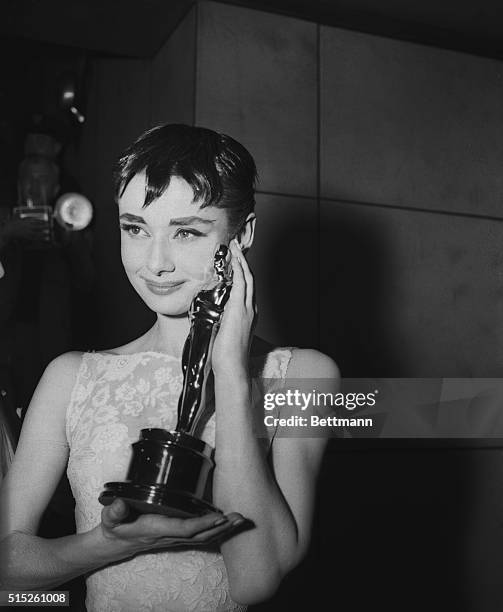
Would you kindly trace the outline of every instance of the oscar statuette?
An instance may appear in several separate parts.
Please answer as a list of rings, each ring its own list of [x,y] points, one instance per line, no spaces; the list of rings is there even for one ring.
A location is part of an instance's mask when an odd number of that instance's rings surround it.
[[[156,513],[174,517],[188,518],[217,511],[208,498],[214,464],[214,449],[195,435],[205,413],[207,384],[211,373],[211,355],[213,344],[232,285],[227,259],[228,248],[220,244],[214,256],[213,267],[216,278],[210,288],[200,291],[194,299],[189,310],[190,330],[184,346],[182,357],[183,387],[179,400],[177,425],[173,431],[157,428],[141,429],[140,440],[133,444],[133,453],[125,482],[108,482],[98,499],[104,505],[110,504],[119,496],[140,513]]]

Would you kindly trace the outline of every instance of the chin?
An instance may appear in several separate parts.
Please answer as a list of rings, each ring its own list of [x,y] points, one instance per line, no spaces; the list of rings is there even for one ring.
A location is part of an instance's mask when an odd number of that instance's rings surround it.
[[[176,296],[172,295],[164,296],[157,296],[150,293],[146,296],[143,292],[139,295],[149,309],[158,314],[169,316],[180,316],[188,313],[192,299],[184,295]]]
[[[187,316],[188,314],[189,306],[184,306],[186,307],[172,308],[167,307],[163,308],[158,308],[154,310],[157,314],[161,315],[174,317]]]

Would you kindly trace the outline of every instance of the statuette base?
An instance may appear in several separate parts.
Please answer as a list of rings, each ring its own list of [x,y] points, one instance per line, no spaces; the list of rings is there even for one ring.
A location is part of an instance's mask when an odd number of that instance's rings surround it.
[[[198,516],[218,511],[210,502],[210,491],[211,475],[214,467],[213,448],[205,442],[186,433],[178,431],[170,431],[158,428],[141,429],[140,439],[132,445],[133,451],[125,482],[107,482],[98,500],[104,505],[110,505],[115,498],[122,498],[139,513],[152,513],[185,518]]]
[[[104,490],[100,495],[99,500],[102,505],[110,505],[116,498],[120,498],[141,514],[160,514],[175,518],[190,518],[214,512],[220,512],[217,508],[208,502],[183,491],[168,490],[164,485],[143,485],[124,482],[111,482],[104,485]]]

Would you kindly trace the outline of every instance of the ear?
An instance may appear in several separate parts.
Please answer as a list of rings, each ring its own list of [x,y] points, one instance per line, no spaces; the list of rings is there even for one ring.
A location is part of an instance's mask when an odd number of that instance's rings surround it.
[[[240,230],[236,235],[236,239],[241,247],[242,251],[245,253],[252,246],[254,238],[256,221],[256,216],[254,212],[249,213]]]

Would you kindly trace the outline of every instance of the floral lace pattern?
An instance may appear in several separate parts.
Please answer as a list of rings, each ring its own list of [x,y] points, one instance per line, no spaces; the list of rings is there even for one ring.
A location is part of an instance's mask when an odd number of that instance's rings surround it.
[[[84,353],[67,412],[66,431],[70,454],[67,473],[76,502],[75,512],[77,532],[89,531],[99,523],[102,506],[97,501],[105,482],[124,480],[131,456],[131,444],[137,441],[141,429],[147,427],[173,429],[176,425],[178,399],[181,391],[183,379],[179,360],[167,354],[145,352],[129,355]],[[202,550],[175,550],[138,555],[129,560],[95,571],[88,577],[86,606],[89,612],[241,612],[247,608],[231,601],[225,565],[221,553]],[[291,354],[290,349],[276,349],[252,367],[252,375],[267,379],[284,379]],[[215,434],[215,416],[211,415],[200,436],[207,443],[214,446]]]

